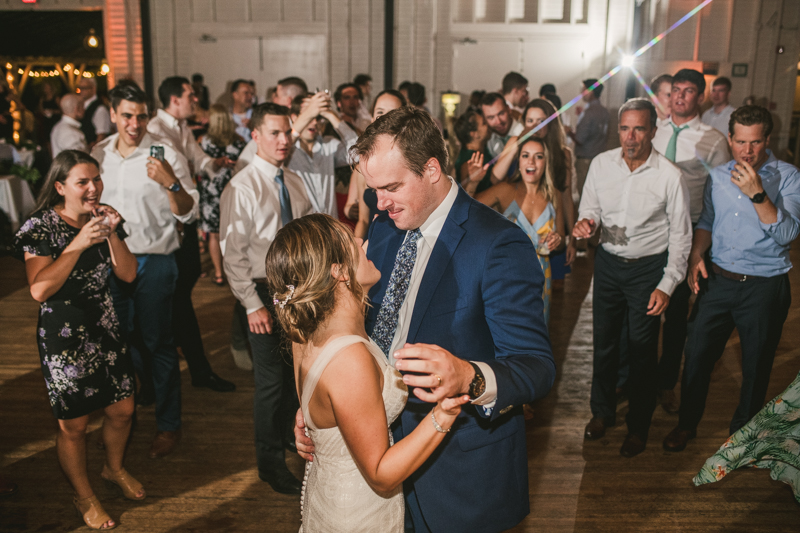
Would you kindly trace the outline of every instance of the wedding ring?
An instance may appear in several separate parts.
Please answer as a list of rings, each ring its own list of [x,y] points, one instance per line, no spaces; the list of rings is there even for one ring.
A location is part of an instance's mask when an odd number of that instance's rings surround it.
[[[433,376],[437,378],[438,379],[438,383],[437,387],[440,387],[442,384],[442,378],[438,375],[434,374]]]

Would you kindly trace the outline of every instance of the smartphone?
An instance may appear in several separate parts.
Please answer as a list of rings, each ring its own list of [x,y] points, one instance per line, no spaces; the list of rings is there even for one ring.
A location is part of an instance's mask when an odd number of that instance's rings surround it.
[[[151,145],[150,150],[150,156],[163,162],[165,158],[164,153],[164,145]]]

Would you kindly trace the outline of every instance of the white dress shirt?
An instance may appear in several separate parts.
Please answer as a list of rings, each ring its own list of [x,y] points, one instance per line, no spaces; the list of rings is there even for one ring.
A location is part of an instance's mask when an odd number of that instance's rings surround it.
[[[675,163],[681,170],[689,192],[690,215],[692,223],[696,223],[702,214],[704,189],[711,169],[727,162],[731,159],[726,138],[712,127],[702,123],[699,116],[695,116],[692,120],[682,125],[689,125],[679,133],[676,146],[676,159]],[[672,117],[660,122],[652,143],[653,147],[663,155],[674,132]]]
[[[104,186],[102,201],[116,209],[125,221],[124,228],[129,236],[125,241],[133,254],[169,254],[178,249],[181,244],[175,222],[189,223],[195,219],[198,211],[199,195],[189,174],[186,160],[167,143],[147,133],[133,153],[123,158],[117,149],[118,132],[98,143],[92,151],[92,156],[98,161]],[[169,192],[155,181],[148,177],[146,166],[152,144],[163,144],[165,159],[172,168],[181,185],[194,200],[193,208],[185,215],[174,214],[170,209]]]
[[[520,135],[524,129],[523,125],[518,121],[512,119],[512,123],[506,136],[501,136],[492,130],[492,132],[487,142],[487,148],[492,157],[499,155],[503,150],[510,137]]]
[[[720,131],[723,135],[727,136],[729,132],[729,122],[731,114],[735,111],[734,107],[729,104],[722,109],[720,113],[716,113],[713,106],[704,113],[702,117],[702,122],[707,125],[711,126]]]
[[[257,294],[254,279],[266,277],[265,262],[266,254],[282,224],[280,201],[280,188],[275,179],[278,168],[256,154],[251,164],[235,175],[222,192],[220,204],[220,243],[224,266],[232,292],[249,314],[265,306]],[[298,218],[314,212],[301,178],[289,170],[284,169],[284,182],[290,196],[293,218]]]
[[[692,238],[687,187],[682,178],[681,170],[656,151],[652,150],[646,162],[632,172],[622,157],[622,148],[616,148],[602,153],[594,158],[588,172],[579,210],[579,219],[593,219],[598,226],[602,225],[602,247],[610,253],[628,259],[640,258],[668,251],[668,262],[657,288],[669,296],[685,277]]]
[[[302,147],[300,139],[295,142],[295,148],[287,166],[291,170],[300,176],[304,183],[310,200],[315,212],[328,214],[338,219],[338,213],[335,189],[335,168],[349,165],[348,151],[355,143],[359,136],[343,120],[337,129],[342,140],[332,136],[324,137],[318,136],[313,145],[311,157]]]
[[[52,156],[54,157],[64,150],[79,150],[84,152],[88,152],[88,146],[84,135],[81,129],[81,123],[77,120],[67,115],[63,115],[53,128],[51,132],[51,146]]]
[[[160,108],[153,119],[149,121],[147,129],[149,133],[168,140],[174,148],[186,158],[189,164],[189,168],[192,176],[204,171],[214,175],[213,164],[213,159],[204,152],[196,141],[185,120],[179,120]]]
[[[255,141],[251,139],[246,145],[240,154],[234,167],[234,175],[235,175],[249,165],[253,161],[258,150],[258,147]]]
[[[405,299],[398,313],[398,319],[397,326],[388,357],[390,365],[394,366],[396,361],[393,354],[403,347],[407,339],[418,292],[434,247],[458,194],[459,186],[449,177],[451,184],[450,190],[442,202],[419,228],[422,236],[417,243],[417,252],[416,259],[407,290]],[[474,362],[481,370],[485,379],[485,393],[471,402],[477,405],[482,405],[486,409],[490,409],[494,406],[497,394],[496,376],[490,366],[482,362]]]
[[[234,113],[231,109],[231,114],[234,121],[237,124],[236,133],[246,140],[251,140],[251,129],[247,126],[242,125],[244,119],[248,120],[252,117],[253,109],[251,106],[244,114],[240,114]]]
[[[96,135],[107,135],[111,133],[112,129],[112,124],[109,111],[104,105],[100,105],[96,109],[92,118],[92,123],[94,126]],[[98,99],[97,95],[96,95],[84,102],[84,109],[87,109],[94,101]]]

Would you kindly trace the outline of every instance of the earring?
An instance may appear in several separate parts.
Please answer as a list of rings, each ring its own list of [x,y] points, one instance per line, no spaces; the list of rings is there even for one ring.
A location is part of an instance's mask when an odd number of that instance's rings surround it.
[[[346,285],[349,289],[351,285],[350,280],[346,280]]]

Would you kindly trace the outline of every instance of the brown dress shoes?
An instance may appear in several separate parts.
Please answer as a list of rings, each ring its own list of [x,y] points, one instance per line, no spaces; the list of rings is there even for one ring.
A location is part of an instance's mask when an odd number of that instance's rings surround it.
[[[150,449],[149,456],[152,459],[161,458],[171,453],[177,445],[181,437],[181,430],[176,431],[159,431],[157,432]]]
[[[621,455],[628,458],[633,457],[644,451],[647,442],[638,435],[634,433],[629,433],[626,437],[620,450]]]
[[[606,425],[605,421],[599,417],[593,417],[586,426],[584,434],[585,439],[590,440],[596,440],[602,438],[605,434],[606,428],[614,424],[610,424]]]
[[[663,447],[666,451],[675,452],[683,451],[686,447],[689,440],[693,439],[696,435],[696,431],[685,430],[677,426],[666,436],[663,442]]]

